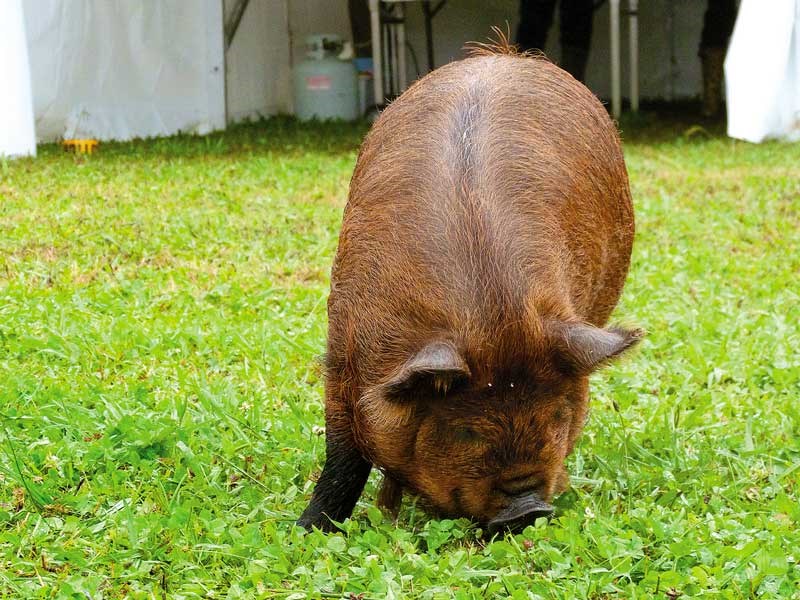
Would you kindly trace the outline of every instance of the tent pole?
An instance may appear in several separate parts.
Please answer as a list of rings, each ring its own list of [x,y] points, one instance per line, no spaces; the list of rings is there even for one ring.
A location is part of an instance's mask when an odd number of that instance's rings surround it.
[[[638,0],[629,0],[629,41],[630,63],[630,99],[632,112],[638,112],[639,108],[639,76],[638,53]]]
[[[373,57],[373,77],[374,97],[376,105],[381,106],[384,104],[383,76],[382,61],[381,33],[380,10],[379,0],[369,0],[369,6],[371,21],[372,53]]]
[[[620,72],[621,68],[620,49],[620,25],[619,18],[620,0],[610,0],[609,4],[610,12],[610,39],[611,61],[611,84],[612,106],[612,114],[615,119],[619,118],[621,114],[621,81]]]

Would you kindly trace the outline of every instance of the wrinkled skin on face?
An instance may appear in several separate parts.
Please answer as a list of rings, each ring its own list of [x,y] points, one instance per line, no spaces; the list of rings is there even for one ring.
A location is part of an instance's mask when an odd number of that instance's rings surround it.
[[[393,417],[404,425],[397,427],[386,418],[374,418],[370,438],[381,441],[374,449],[375,463],[383,465],[387,474],[426,500],[441,514],[453,517],[468,516],[485,524],[508,504],[510,498],[531,491],[546,502],[566,487],[567,478],[563,464],[586,418],[586,396],[579,391],[582,386],[563,382],[548,386],[516,378],[516,382],[498,379],[477,389],[469,385],[442,393],[426,390],[418,394],[427,398],[388,399],[371,407]],[[390,406],[398,401],[405,404],[401,406]]]
[[[638,339],[638,332],[626,332],[625,336],[615,334],[608,347],[600,347],[597,340],[588,340],[597,346],[591,351],[598,359],[596,364],[576,365],[581,356],[567,357],[560,365],[551,361],[538,370],[532,367],[481,374],[462,357],[453,345],[433,342],[411,359],[394,378],[364,395],[359,407],[371,461],[384,469],[387,482],[379,500],[390,509],[397,509],[402,488],[421,496],[437,513],[452,517],[468,516],[482,523],[490,522],[516,498],[527,495],[548,502],[568,486],[568,478],[564,465],[585,423],[588,409],[588,372],[602,361],[623,351]],[[563,364],[571,359],[571,368]]]

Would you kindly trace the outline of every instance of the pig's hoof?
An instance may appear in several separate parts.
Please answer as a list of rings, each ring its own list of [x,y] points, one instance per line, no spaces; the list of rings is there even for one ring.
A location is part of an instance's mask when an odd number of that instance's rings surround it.
[[[341,530],[335,523],[324,514],[321,514],[313,516],[306,516],[304,513],[295,523],[310,533],[314,527],[325,533],[337,532]]]

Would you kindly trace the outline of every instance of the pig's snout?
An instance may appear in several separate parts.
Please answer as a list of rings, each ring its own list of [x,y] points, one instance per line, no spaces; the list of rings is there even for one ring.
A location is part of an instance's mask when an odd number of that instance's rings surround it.
[[[494,534],[506,529],[516,532],[533,523],[537,518],[550,516],[553,512],[554,507],[540,499],[535,492],[528,492],[513,497],[510,504],[487,523],[489,534]]]

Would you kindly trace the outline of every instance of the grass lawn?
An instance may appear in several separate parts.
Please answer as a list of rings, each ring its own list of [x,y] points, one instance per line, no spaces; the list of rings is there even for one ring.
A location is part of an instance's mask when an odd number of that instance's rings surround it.
[[[90,158],[64,154],[55,146],[40,147],[40,157],[0,164],[0,597],[21,598],[429,598],[800,597],[800,146],[774,143],[755,146],[689,127],[691,120],[644,118],[622,123],[638,225],[633,264],[617,319],[646,328],[648,336],[634,356],[595,375],[591,416],[581,442],[568,462],[574,487],[558,499],[556,518],[514,535],[487,541],[469,521],[430,520],[407,499],[396,524],[374,507],[375,473],[344,534],[306,533],[292,525],[308,498],[324,457],[322,388],[317,359],[324,347],[328,275],[351,171],[365,126],[303,126],[279,119],[203,138],[183,137],[103,146]]]

